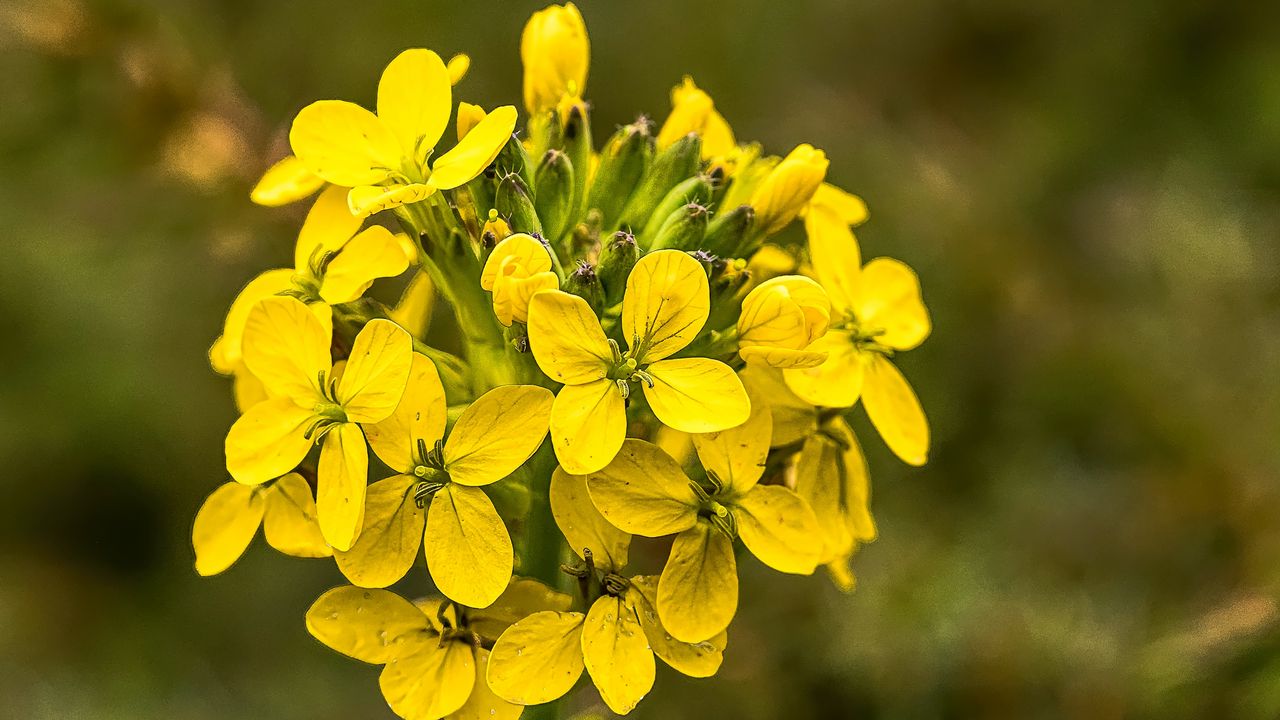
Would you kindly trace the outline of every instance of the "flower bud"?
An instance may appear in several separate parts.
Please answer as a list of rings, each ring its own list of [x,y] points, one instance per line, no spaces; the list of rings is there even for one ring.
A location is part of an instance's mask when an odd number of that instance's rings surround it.
[[[523,143],[513,135],[504,146],[492,166],[499,181],[506,176],[512,174],[518,175],[526,188],[532,194],[536,187],[534,183],[535,168]]]
[[[589,64],[589,42],[583,18],[573,2],[560,6],[553,5],[533,14],[524,28],[521,43],[521,56],[524,67],[524,96],[526,107],[532,115],[555,108],[565,94],[580,95],[585,88]]]
[[[527,186],[516,173],[502,179],[499,183],[495,196],[496,209],[514,231],[524,233],[542,233],[542,227]]]
[[[688,251],[697,250],[701,243],[709,221],[710,213],[705,206],[695,203],[689,203],[673,212],[654,235],[650,250],[675,249]]]
[[[673,214],[689,204],[708,205],[712,199],[713,187],[708,177],[701,175],[696,175],[681,182],[672,188],[653,211],[639,236],[641,246],[650,250],[659,231]]]
[[[636,187],[652,159],[653,153],[653,141],[650,122],[643,117],[635,122],[619,129],[606,143],[599,155],[599,165],[589,192],[589,205],[600,212],[602,225],[607,226],[615,221]]]
[[[536,194],[535,205],[538,216],[547,238],[554,240],[560,237],[570,220],[574,193],[575,168],[569,157],[562,151],[553,149],[546,152],[536,173],[535,186],[541,190]]]
[[[677,184],[696,174],[699,164],[701,141],[697,135],[691,133],[681,138],[665,150],[658,153],[621,215],[621,227],[633,229],[643,228],[660,203]]]
[[[746,257],[750,255],[742,246],[754,224],[756,211],[748,205],[741,205],[728,212],[719,213],[708,226],[702,245],[703,249],[722,257]]]
[[[552,261],[547,246],[537,239],[525,233],[518,233],[499,242],[487,259],[481,274],[481,287],[491,292],[495,315],[504,326],[510,326],[514,322],[527,322],[529,301],[538,290],[558,288],[558,281],[552,269]]]
[[[698,88],[690,76],[685,76],[681,85],[674,88],[671,93],[672,111],[664,123],[657,137],[657,148],[664,149],[681,137],[690,133],[697,133],[702,139],[701,155],[703,159],[710,159],[728,154],[735,148],[735,141],[731,128],[720,113],[716,111],[711,97],[704,91]]]
[[[824,152],[806,144],[798,146],[769,173],[755,190],[750,203],[757,212],[757,225],[764,234],[770,235],[779,231],[793,220],[806,207],[825,178],[828,162]]]
[[[580,261],[574,271],[567,276],[563,290],[584,299],[595,313],[600,314],[603,308],[604,300],[604,293],[595,268],[586,261]]]
[[[830,301],[821,286],[807,277],[792,275],[771,279],[754,288],[744,299],[737,325],[740,355],[747,362],[760,362],[777,367],[814,367],[825,361],[827,352],[805,350],[808,346],[826,333],[830,319]]]
[[[639,247],[633,235],[624,231],[619,231],[606,243],[601,252],[597,273],[605,292],[605,306],[612,306],[621,301],[625,291],[626,282],[631,270],[639,259]]]

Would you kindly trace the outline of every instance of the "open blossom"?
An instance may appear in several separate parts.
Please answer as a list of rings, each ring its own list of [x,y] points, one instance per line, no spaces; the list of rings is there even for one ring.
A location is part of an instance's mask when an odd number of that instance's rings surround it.
[[[330,559],[349,584],[323,591],[305,615],[307,630],[325,646],[381,669],[378,686],[390,709],[405,720],[513,720],[525,713],[558,718],[558,700],[589,680],[600,700],[585,712],[628,714],[656,690],[659,661],[693,679],[719,672],[739,605],[753,602],[754,573],[739,579],[738,559],[751,555],[777,574],[808,575],[824,567],[837,588],[853,590],[855,553],[875,536],[868,466],[847,414],[860,401],[886,444],[905,462],[921,465],[928,454],[928,426],[919,400],[892,360],[925,340],[931,328],[916,276],[903,262],[881,258],[864,264],[851,228],[869,218],[862,199],[826,181],[830,160],[807,142],[780,158],[737,138],[708,93],[686,76],[671,92],[671,111],[658,130],[645,115],[594,139],[586,90],[590,45],[581,13],[570,2],[535,12],[521,38],[526,116],[518,131],[516,106],[455,103],[452,88],[470,69],[471,57],[410,48],[390,61],[377,84],[376,111],[329,99],[301,107],[290,128],[291,155],[271,166],[250,195],[259,204],[276,207],[320,192],[301,227],[290,263],[252,278],[234,299],[208,358],[216,371],[231,377],[239,416],[223,442],[228,481],[214,488],[196,515],[190,538],[199,575],[224,573],[263,536],[280,554]],[[783,231],[799,218],[808,234],[803,248]],[[403,598],[399,588],[430,586],[425,598]],[[456,144],[437,152],[452,119]],[[662,540],[632,546],[633,535]]]

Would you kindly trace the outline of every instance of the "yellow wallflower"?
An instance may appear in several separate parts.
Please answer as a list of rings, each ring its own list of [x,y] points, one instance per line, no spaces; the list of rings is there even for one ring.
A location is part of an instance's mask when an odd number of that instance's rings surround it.
[[[702,265],[684,252],[669,250],[650,253],[637,262],[628,277],[622,308],[622,331],[629,348],[626,352],[605,335],[599,321],[586,302],[577,296],[554,290],[537,293],[530,303],[528,338],[538,366],[552,379],[565,384],[553,404],[550,429],[557,457],[566,470],[584,475],[606,466],[621,447],[626,434],[626,402],[632,382],[640,384],[650,407],[661,423],[685,432],[711,432],[741,424],[750,413],[750,404],[740,381],[726,364],[706,358],[667,359],[693,341],[708,318],[710,304],[708,280]]]
[[[756,210],[756,226],[767,235],[778,232],[793,220],[807,207],[825,178],[829,163],[823,151],[802,143],[794,149],[766,175],[753,192],[749,204]]]
[[[196,557],[195,568],[200,575],[207,576],[220,573],[236,562],[246,549],[261,525],[268,544],[282,553],[298,557],[325,557],[333,554],[320,533],[316,515],[316,505],[307,481],[296,473],[290,473],[273,481],[255,487],[233,482],[222,485],[207,498],[197,513],[192,530],[192,542]]]
[[[553,5],[534,13],[525,26],[521,41],[521,57],[524,67],[523,83],[525,106],[530,113],[539,114],[556,107],[565,95],[580,96],[585,89],[589,66],[590,48],[584,21],[577,7],[572,2],[559,6]]]
[[[733,545],[736,537],[765,564],[784,573],[812,574],[822,552],[819,523],[806,501],[784,486],[759,484],[771,441],[771,416],[764,407],[755,409],[746,423],[722,432],[694,436],[695,449],[708,476],[707,486],[690,480],[676,461],[653,444],[629,438],[611,464],[587,477],[591,500],[608,521],[626,532],[651,537],[677,534],[657,587],[657,608],[663,625],[677,639],[693,643],[723,632],[737,611],[738,585]]]
[[[513,322],[528,323],[529,302],[537,291],[559,288],[558,278],[553,271],[549,247],[526,233],[518,233],[505,238],[495,246],[483,268],[480,281],[483,289],[491,292],[494,311],[503,326],[510,326]]]
[[[908,464],[921,465],[926,462],[929,443],[928,423],[915,393],[890,359],[894,352],[913,349],[931,333],[930,318],[922,300],[918,277],[908,266],[896,260],[880,257],[862,266],[859,247],[845,220],[831,212],[816,208],[805,217],[809,249],[814,272],[832,301],[832,327],[811,349],[829,352],[825,363],[814,368],[786,370],[786,383],[804,400],[826,407],[849,407],[861,399],[871,421],[892,451]]]
[[[702,159],[707,160],[728,155],[735,149],[736,144],[732,130],[726,120],[715,108],[711,97],[695,84],[691,76],[685,76],[681,85],[674,87],[671,93],[672,110],[662,126],[656,139],[657,149],[662,150],[689,133],[697,133],[702,139],[701,149]]]
[[[744,299],[737,325],[740,357],[748,363],[757,362],[776,367],[811,367],[819,365],[826,359],[826,353],[808,349],[811,344],[826,333],[830,318],[830,301],[820,285],[809,278],[791,275],[771,279],[754,288]]]
[[[501,699],[491,691],[485,678],[491,654],[478,643],[478,628],[498,622],[500,628],[510,624],[474,611],[463,613],[435,598],[411,602],[389,591],[346,586],[331,589],[316,600],[306,615],[307,630],[324,644],[345,655],[374,665],[385,665],[378,681],[384,697],[393,712],[407,720],[437,720],[447,716],[456,720],[516,720],[524,708]],[[544,598],[559,595],[542,587]],[[526,612],[525,606],[516,606],[513,611]],[[522,584],[541,584],[524,579]],[[550,606],[566,605],[554,600]],[[535,605],[539,610],[548,603]]]
[[[438,190],[453,189],[473,179],[491,163],[512,134],[516,120],[516,109],[510,105],[497,108],[476,125],[454,148],[427,164],[447,125],[453,107],[449,73],[440,57],[426,48],[402,51],[385,69],[378,86],[377,115],[351,102],[329,100],[312,103],[299,112],[290,131],[290,140],[294,153],[314,174],[336,185],[351,187],[347,200],[352,213],[364,217],[377,211],[423,200]]]
[[[455,601],[478,609],[492,604],[509,584],[513,566],[513,548],[507,529],[487,495],[480,489],[509,475],[529,458],[545,438],[552,397],[548,390],[534,386],[502,386],[483,394],[462,413],[445,440],[446,410],[444,391],[432,361],[416,353],[403,397],[392,416],[365,429],[370,445],[381,460],[400,474],[369,485],[363,531],[351,549],[335,553],[337,564],[349,581],[364,587],[386,587],[405,576],[422,546],[429,571],[440,592]]]
[[[244,328],[243,355],[250,371],[263,382],[270,398],[249,409],[230,429],[225,442],[227,469],[236,481],[253,486],[289,472],[303,460],[313,443],[320,442],[317,501],[320,526],[326,541],[337,550],[350,549],[361,529],[369,458],[359,423],[371,424],[385,419],[396,409],[407,382],[412,356],[410,335],[389,320],[372,320],[356,336],[346,368],[339,381],[334,379],[330,354],[331,332],[298,300],[288,297],[272,297],[259,301],[250,312]]]
[[[344,189],[335,186],[326,189],[318,198],[305,219],[296,243],[293,268],[269,270],[255,277],[234,300],[226,318],[223,333],[210,348],[210,361],[216,371],[236,377],[238,398],[245,398],[240,406],[242,411],[264,397],[258,382],[244,366],[242,354],[242,334],[251,309],[262,299],[285,293],[304,299],[326,329],[331,325],[330,306],[357,300],[376,279],[397,276],[410,264],[399,238],[379,225],[360,230],[362,220],[352,216],[346,206]]]
[[[675,640],[662,625],[654,608],[657,583],[652,577],[625,577],[621,572],[626,563],[630,536],[608,523],[592,505],[583,477],[570,475],[557,468],[550,489],[553,517],[580,559],[585,562],[584,577],[589,583],[599,582],[601,593],[586,613],[545,611],[529,615],[508,628],[493,647],[487,679],[494,693],[517,704],[530,705],[553,701],[568,692],[586,669],[608,707],[617,714],[628,714],[652,688],[655,676],[654,654],[675,669],[691,677],[709,677],[719,670],[727,637],[723,632],[704,642],[686,643]]]

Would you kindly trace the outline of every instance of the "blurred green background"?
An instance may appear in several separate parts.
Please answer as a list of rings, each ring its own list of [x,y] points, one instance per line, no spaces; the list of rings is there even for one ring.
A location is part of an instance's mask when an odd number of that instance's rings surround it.
[[[858,0],[582,2],[594,52],[589,86],[597,137],[642,112],[666,116],[669,89],[687,72],[711,92],[741,138],[758,138],[775,154],[808,140],[831,155],[831,180],[867,198],[873,219],[858,232],[866,257],[893,255],[918,268],[937,327],[930,341],[900,359],[929,412],[936,440],[930,465],[913,471],[895,461],[863,421],[881,537],[855,560],[859,591],[842,597],[824,577],[778,579],[754,563],[744,567],[743,604],[720,676],[695,682],[663,669],[638,718],[960,718],[1280,717],[1280,442],[1280,4],[1234,0],[1030,3],[1020,0]],[[274,211],[249,204],[248,189],[265,166],[285,152],[288,122],[304,103],[325,97],[371,102],[380,68],[403,47],[470,52],[475,62],[459,96],[488,106],[519,101],[519,29],[539,3],[186,0],[6,0],[0,6],[0,339],[0,716],[7,718],[307,718],[391,718],[376,688],[377,669],[337,656],[308,637],[301,616],[313,598],[341,579],[331,562],[282,559],[257,541],[240,563],[218,578],[199,579],[191,568],[190,521],[203,497],[224,479],[221,438],[234,417],[228,383],[209,372],[205,353],[236,290],[259,270],[286,264],[304,205]]]

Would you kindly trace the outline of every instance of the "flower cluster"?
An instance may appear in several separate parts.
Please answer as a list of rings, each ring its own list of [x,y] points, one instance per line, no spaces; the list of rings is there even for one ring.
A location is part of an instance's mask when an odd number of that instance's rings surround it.
[[[887,446],[907,464],[924,464],[930,436],[918,399],[891,360],[925,340],[931,327],[915,273],[896,259],[863,260],[851,228],[868,219],[862,200],[828,183],[825,153],[804,143],[780,158],[739,140],[708,94],[687,77],[671,92],[672,109],[659,129],[643,116],[594,147],[587,103],[588,39],[580,12],[568,3],[534,13],[523,35],[525,131],[517,134],[517,109],[453,102],[470,60],[412,48],[393,58],[377,85],[376,112],[343,100],[317,101],[298,112],[289,135],[293,154],[270,168],[251,195],[258,204],[280,205],[318,194],[299,232],[291,268],[262,272],[235,299],[209,356],[214,370],[232,378],[241,415],[225,437],[228,482],[210,495],[196,516],[192,535],[199,574],[220,574],[242,555],[262,524],[268,544],[289,556],[332,557],[349,584],[324,593],[307,613],[307,628],[321,642],[358,660],[385,666],[379,683],[390,708],[407,719],[512,717],[566,695],[586,671],[609,709],[625,715],[652,689],[657,658],[690,677],[716,674],[739,601],[736,544],[779,573],[807,575],[824,566],[839,587],[852,589],[851,556],[874,536],[866,462],[846,418],[859,401]],[[666,563],[630,562],[631,537],[670,538]],[[429,575],[435,594],[412,602],[386,587]],[[365,295],[375,282],[408,275],[393,307]],[[457,140],[436,154],[453,117]]]

